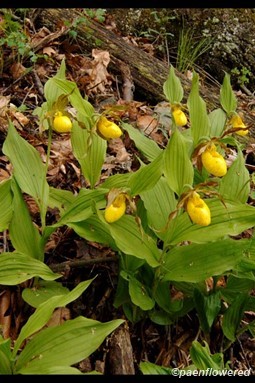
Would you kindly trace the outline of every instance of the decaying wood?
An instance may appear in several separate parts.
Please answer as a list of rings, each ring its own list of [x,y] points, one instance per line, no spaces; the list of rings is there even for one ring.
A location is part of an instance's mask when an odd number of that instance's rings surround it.
[[[109,339],[108,365],[109,373],[112,375],[134,375],[135,373],[133,355],[133,351],[131,343],[129,330],[127,322],[125,322],[116,329]]]
[[[129,66],[131,75],[133,79],[136,90],[148,100],[161,101],[165,100],[165,96],[163,92],[163,85],[169,73],[169,68],[167,64],[143,51],[139,48],[127,42],[115,33],[109,30],[104,26],[90,19],[86,19],[86,22],[80,24],[76,27],[78,43],[84,53],[91,53],[93,48],[98,48],[109,51],[111,57],[111,61],[109,68],[117,73],[121,74],[119,63],[120,59]],[[42,26],[45,26],[51,30],[57,29],[62,26],[64,21],[71,23],[82,16],[78,9],[44,8],[40,15],[40,22]],[[202,97],[209,100],[212,105],[218,106],[219,102],[217,96],[219,89],[215,90],[210,89],[210,93],[202,84],[200,91]],[[181,79],[185,94],[190,90],[190,80],[183,75],[178,73]]]

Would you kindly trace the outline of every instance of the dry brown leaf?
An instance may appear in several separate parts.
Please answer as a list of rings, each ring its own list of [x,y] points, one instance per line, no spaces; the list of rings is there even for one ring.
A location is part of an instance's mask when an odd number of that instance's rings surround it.
[[[13,113],[13,115],[18,122],[23,126],[27,125],[29,122],[30,120],[22,113],[17,111]]]
[[[94,59],[91,64],[92,68],[91,70],[87,70],[90,76],[90,80],[89,91],[93,93],[97,93],[98,91],[102,93],[106,92],[106,86],[110,86],[112,82],[110,79],[110,76],[107,70],[107,67],[110,61],[110,55],[108,51],[101,50],[97,49],[93,49],[92,52],[92,56]]]
[[[8,96],[2,96],[1,94],[0,99],[0,116],[5,117],[7,113],[9,106],[11,96],[10,95]]]
[[[49,46],[44,48],[43,49],[43,54],[45,54],[49,56],[50,58],[51,56],[56,54],[56,50]]]
[[[57,308],[53,313],[52,317],[51,318],[47,323],[46,325],[47,327],[51,327],[60,325],[66,321],[67,320],[71,319],[71,314],[69,309],[65,307],[60,307],[62,308]]]
[[[150,115],[142,115],[137,118],[137,127],[146,133],[146,135],[150,135],[153,131],[155,131],[158,126],[158,120],[152,116]]]
[[[0,168],[0,182],[6,179],[10,178],[10,176],[9,172],[4,169]]]
[[[18,79],[19,78],[25,73],[26,69],[21,63],[16,63],[12,64],[10,68],[10,72],[14,80]]]
[[[11,323],[11,313],[7,314],[9,309],[11,305],[11,293],[9,289],[5,289],[7,290],[2,291],[0,295],[0,322],[1,332],[4,339],[6,339],[10,337]]]

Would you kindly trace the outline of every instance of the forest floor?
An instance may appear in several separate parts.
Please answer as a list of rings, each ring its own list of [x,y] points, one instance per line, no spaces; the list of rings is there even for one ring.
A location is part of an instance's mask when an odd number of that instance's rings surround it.
[[[48,78],[55,74],[65,56],[67,69],[66,77],[78,84],[81,93],[88,93],[90,102],[99,112],[112,105],[125,105],[125,118],[163,147],[167,144],[169,119],[166,117],[168,106],[165,100],[154,105],[148,104],[147,100],[136,100],[126,101],[122,95],[121,82],[108,70],[109,58],[107,51],[93,51],[90,57],[85,57],[79,49],[79,41],[65,35],[41,47],[36,61],[33,65],[27,60],[17,59],[3,69],[0,79],[0,142],[1,148],[7,134],[9,116],[21,135],[36,148],[45,160],[47,149],[47,133],[40,135],[33,110],[44,102],[43,87]],[[125,317],[121,308],[115,308],[113,304],[118,280],[118,258],[112,250],[97,243],[87,241],[79,237],[71,228],[61,227],[54,233],[46,248],[46,262],[50,268],[63,274],[62,281],[65,286],[72,288],[80,282],[97,276],[88,291],[66,309],[59,312],[55,319],[59,323],[67,318],[82,315],[88,318],[104,321]],[[136,323],[126,322],[126,326],[118,336],[109,336],[97,351],[77,366],[83,373],[95,370],[107,375],[116,373],[116,355],[112,354],[118,342],[122,343],[125,363],[130,363],[129,367],[120,365],[118,371],[131,371],[135,374],[141,374],[138,364],[142,361],[149,361],[162,366],[184,368],[190,364],[189,348],[192,342],[199,335],[199,322],[195,311],[190,312],[176,323],[166,326],[156,324],[146,318]],[[50,185],[77,193],[84,184],[84,180],[81,176],[79,165],[72,152],[70,134],[60,135],[53,133],[50,161],[47,179]],[[139,164],[136,157],[140,155],[132,140],[126,135],[108,144],[107,157],[102,170],[102,180],[110,175],[138,169]],[[11,318],[5,332],[14,340],[27,318],[29,311],[21,296],[22,286],[9,287],[8,299],[2,302],[2,313],[8,311]],[[245,332],[226,352],[225,359],[230,360],[232,369],[254,369],[255,363],[254,351],[255,343]],[[25,24],[26,32],[31,42],[43,38],[52,32],[27,17]],[[236,89],[239,108],[254,118],[254,97]],[[7,157],[0,151],[0,181],[11,176],[11,167]],[[254,143],[251,139],[244,151],[248,170],[252,172],[255,166],[254,155]],[[26,198],[34,222],[39,221],[39,212],[32,198]],[[211,335],[211,352],[218,352],[219,335],[216,326]],[[139,45],[150,54],[155,54],[155,45],[143,38],[143,44],[139,40]],[[1,233],[1,242],[4,251],[11,248],[7,233]],[[48,212],[47,219],[48,224],[55,222],[57,213],[53,210]],[[12,53],[12,49],[5,45],[3,51],[3,61]],[[255,312],[246,316],[247,321],[254,320]],[[123,344],[123,337],[130,340],[129,348]],[[130,44],[137,44],[134,37],[130,38]]]

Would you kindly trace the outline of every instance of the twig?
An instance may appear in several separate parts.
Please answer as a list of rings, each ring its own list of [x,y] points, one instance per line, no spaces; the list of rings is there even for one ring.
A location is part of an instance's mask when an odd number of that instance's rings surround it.
[[[50,265],[50,269],[51,267],[52,271],[57,272],[65,270],[65,269],[70,267],[75,268],[88,267],[92,265],[101,263],[110,262],[117,262],[119,259],[119,257],[114,255],[115,256],[107,257],[101,257],[93,259],[83,260],[68,261],[57,264]]]
[[[44,88],[40,79],[38,75],[34,69],[33,69],[31,73],[33,77],[36,87],[41,97],[44,99]]]

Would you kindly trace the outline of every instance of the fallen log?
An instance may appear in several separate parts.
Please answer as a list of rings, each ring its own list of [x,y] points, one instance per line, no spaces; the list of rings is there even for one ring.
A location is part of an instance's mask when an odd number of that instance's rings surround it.
[[[50,30],[56,30],[66,25],[71,25],[78,24],[75,28],[77,35],[77,41],[84,53],[90,53],[94,48],[106,50],[110,53],[111,61],[109,68],[113,73],[120,74],[120,61],[128,64],[135,87],[135,99],[137,92],[144,100],[156,102],[165,100],[165,96],[163,92],[163,85],[169,73],[169,66],[164,62],[150,55],[139,48],[126,41],[120,36],[108,29],[103,25],[86,17],[84,23],[77,23],[84,15],[76,8],[65,9],[61,8],[44,8],[39,15],[39,21],[41,26],[45,26]],[[203,84],[200,88],[200,95],[214,108],[219,105],[217,94],[219,94],[219,87],[215,86],[214,90],[210,87],[209,91]],[[184,89],[184,99],[190,89],[190,80],[186,78],[183,74],[178,73]]]

